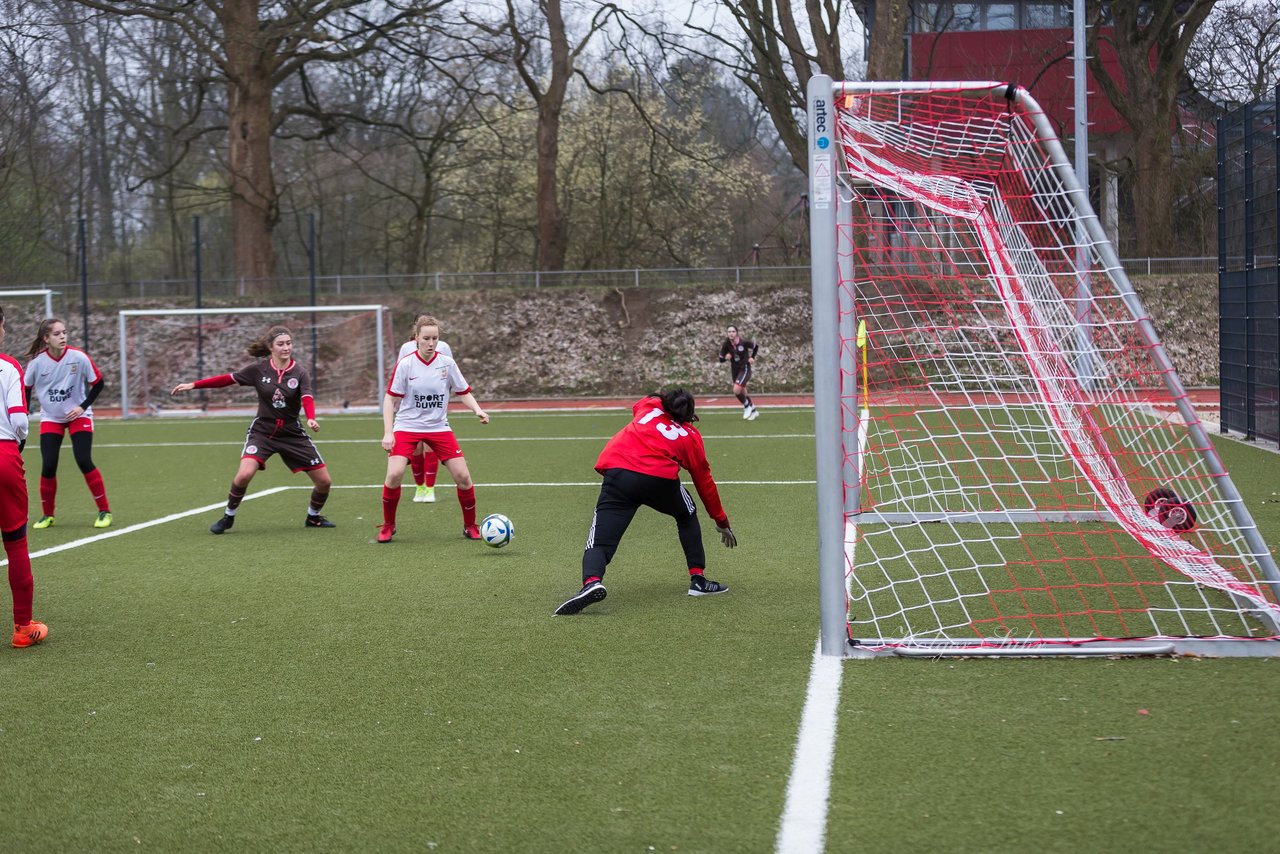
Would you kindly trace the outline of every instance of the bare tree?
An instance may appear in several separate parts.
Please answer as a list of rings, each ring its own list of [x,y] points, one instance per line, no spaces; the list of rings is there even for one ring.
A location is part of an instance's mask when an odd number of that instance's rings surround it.
[[[258,290],[271,286],[276,274],[276,259],[272,236],[280,217],[271,148],[272,137],[290,115],[315,116],[317,105],[276,104],[275,97],[281,86],[313,64],[343,62],[366,52],[419,17],[439,9],[447,0],[228,0],[191,3],[148,0],[114,3],[107,0],[74,0],[81,5],[114,15],[150,18],[175,25],[191,48],[211,59],[227,86],[227,179],[231,202],[232,238],[236,276]]]
[[[510,40],[510,59],[517,74],[532,98],[537,111],[536,148],[536,201],[538,229],[537,266],[543,270],[560,270],[564,264],[567,222],[561,217],[558,181],[560,130],[566,96],[571,78],[579,72],[578,63],[593,39],[617,15],[618,9],[611,3],[595,3],[581,33],[572,36],[562,0],[537,0],[531,13],[518,8],[515,0],[505,0],[506,11],[505,34]]]
[[[1176,189],[1172,130],[1178,119],[1178,98],[1185,76],[1187,54],[1196,33],[1211,12],[1216,0],[1152,0],[1147,3],[1088,0],[1090,67],[1100,87],[1133,131],[1133,142],[1136,251],[1143,255],[1164,255],[1174,251],[1174,224]],[[1114,77],[1099,53],[1100,42],[1113,48],[1120,76]]]
[[[1199,91],[1219,102],[1245,103],[1272,98],[1280,81],[1280,0],[1221,0],[1195,36],[1187,56],[1188,73]]]

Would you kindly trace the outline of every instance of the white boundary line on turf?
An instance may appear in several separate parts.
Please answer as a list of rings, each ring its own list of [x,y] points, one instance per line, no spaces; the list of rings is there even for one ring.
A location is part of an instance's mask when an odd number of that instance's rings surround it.
[[[30,553],[30,558],[35,559],[99,541],[119,536],[187,517],[225,508],[226,500],[220,502],[183,511],[147,521],[64,543]],[[295,488],[290,486],[278,486],[244,496],[243,501],[252,500]],[[8,564],[8,559],[0,561],[0,567]]]
[[[94,442],[94,448],[103,449],[182,447],[220,447],[243,446],[244,440],[230,441],[120,442],[112,443]],[[528,437],[488,437],[467,435],[464,440],[468,443],[546,442],[580,441],[606,442],[611,436]],[[711,437],[717,440],[812,439],[813,433],[789,433],[784,434],[730,435],[718,435]],[[320,446],[346,444],[380,445],[381,437],[372,437],[367,439],[316,439]]]
[[[815,646],[805,705],[802,713],[793,763],[787,789],[786,801],[777,837],[776,850],[779,854],[811,854],[824,850],[828,805],[834,756],[838,706],[843,662],[842,657],[822,655],[820,637]]]

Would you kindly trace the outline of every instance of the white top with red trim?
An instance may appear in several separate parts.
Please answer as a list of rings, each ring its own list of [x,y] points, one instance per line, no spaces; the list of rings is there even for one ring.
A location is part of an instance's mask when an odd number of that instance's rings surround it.
[[[417,344],[416,340],[411,340],[404,343],[400,348],[397,360],[417,351]],[[450,346],[445,341],[437,341],[436,352],[452,358],[453,354]]]
[[[102,374],[87,353],[77,347],[67,346],[58,359],[54,359],[47,350],[40,351],[26,366],[23,380],[26,386],[33,389],[32,399],[39,400],[43,419],[63,423],[70,421],[69,414],[72,409],[81,405],[88,393],[88,389],[102,378]],[[92,417],[91,407],[80,417]]]
[[[395,416],[393,430],[419,433],[449,431],[447,412],[450,394],[468,394],[471,389],[454,360],[437,352],[428,363],[415,350],[395,363],[386,392],[400,402]]]
[[[23,372],[19,363],[8,355],[0,354],[0,398],[3,402],[4,412],[0,419],[0,440],[22,441],[28,436],[28,423],[26,406],[23,389]]]

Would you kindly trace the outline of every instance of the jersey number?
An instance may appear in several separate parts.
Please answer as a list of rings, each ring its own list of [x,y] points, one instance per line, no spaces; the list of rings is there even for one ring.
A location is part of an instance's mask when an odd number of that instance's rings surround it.
[[[687,430],[681,427],[668,424],[664,422],[658,422],[655,426],[658,431],[668,440],[674,441],[681,437],[689,435]],[[654,408],[637,422],[644,425],[665,414],[663,410],[659,408]]]

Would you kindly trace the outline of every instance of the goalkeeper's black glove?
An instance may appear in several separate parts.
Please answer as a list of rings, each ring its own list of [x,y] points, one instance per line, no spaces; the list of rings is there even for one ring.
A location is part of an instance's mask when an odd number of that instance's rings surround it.
[[[26,439],[21,439],[18,444],[19,453],[22,454],[25,449]]]
[[[737,540],[736,536],[726,520],[726,524],[722,527],[718,525],[716,527],[717,532],[720,536],[723,545],[731,549],[737,547]]]

